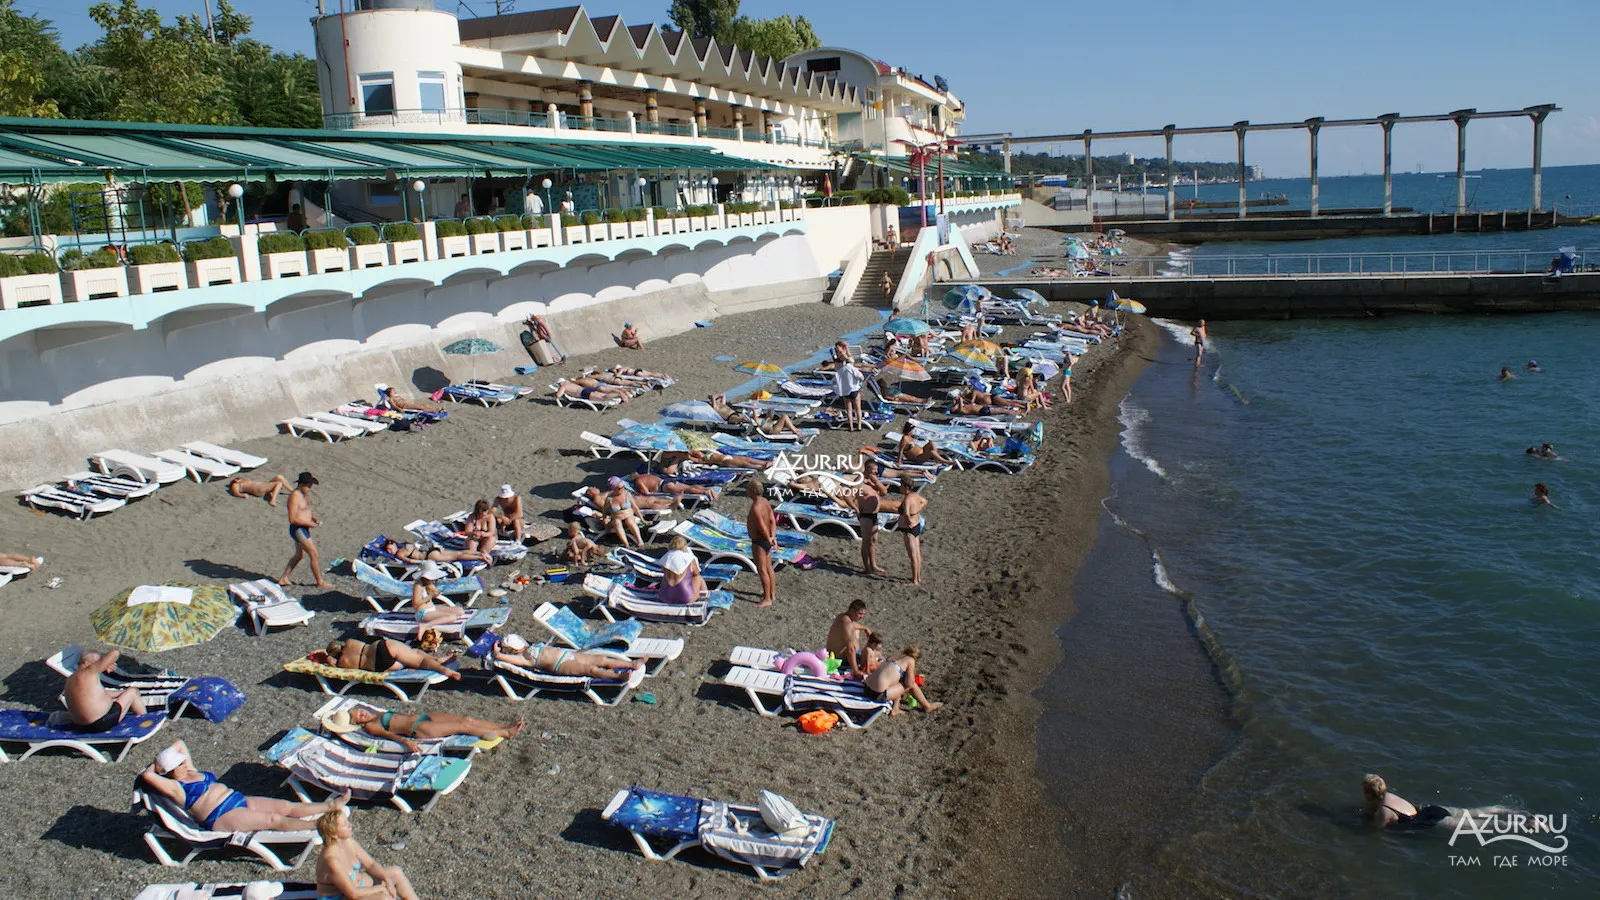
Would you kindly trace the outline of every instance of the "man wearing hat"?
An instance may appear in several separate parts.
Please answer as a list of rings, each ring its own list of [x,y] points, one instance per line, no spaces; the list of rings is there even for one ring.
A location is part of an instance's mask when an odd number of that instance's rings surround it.
[[[323,577],[318,552],[311,538],[310,529],[320,526],[320,518],[312,512],[309,496],[311,488],[320,482],[309,472],[303,472],[298,475],[295,487],[288,495],[287,508],[289,535],[295,546],[295,551],[278,583],[287,586],[291,575],[303,558],[308,558],[318,588],[328,589],[332,587]]]
[[[501,537],[510,536],[520,544],[523,540],[524,516],[521,498],[511,484],[503,484],[494,502],[493,513],[498,531]]]

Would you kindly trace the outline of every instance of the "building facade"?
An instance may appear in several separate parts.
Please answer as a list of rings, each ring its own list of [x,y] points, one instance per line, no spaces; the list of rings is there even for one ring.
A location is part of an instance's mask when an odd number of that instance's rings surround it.
[[[851,149],[889,156],[908,156],[908,146],[946,141],[959,135],[965,112],[964,105],[949,90],[941,77],[935,76],[932,82],[859,52],[837,47],[824,47],[801,52],[785,59],[784,64],[813,76],[831,77],[855,89],[861,100],[860,109],[837,115],[837,142]]]

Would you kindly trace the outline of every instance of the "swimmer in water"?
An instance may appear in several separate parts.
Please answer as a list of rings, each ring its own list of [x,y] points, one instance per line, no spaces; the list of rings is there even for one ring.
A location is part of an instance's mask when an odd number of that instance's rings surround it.
[[[1532,505],[1536,507],[1543,505],[1547,505],[1553,508],[1559,508],[1552,502],[1547,484],[1543,483],[1536,483],[1534,486],[1533,496],[1531,500]]]
[[[1539,364],[1536,360],[1529,360],[1525,367],[1526,371],[1537,373],[1542,371],[1542,370]]]
[[[1557,454],[1552,444],[1547,442],[1541,444],[1538,455],[1543,458],[1557,458]]]
[[[1498,380],[1503,382],[1515,379],[1515,377],[1508,366],[1503,366],[1498,377]]]
[[[1363,820],[1372,828],[1420,829],[1433,827],[1452,817],[1452,811],[1446,807],[1430,804],[1418,806],[1389,791],[1383,778],[1375,774],[1368,774],[1363,778],[1362,787],[1364,798]]]

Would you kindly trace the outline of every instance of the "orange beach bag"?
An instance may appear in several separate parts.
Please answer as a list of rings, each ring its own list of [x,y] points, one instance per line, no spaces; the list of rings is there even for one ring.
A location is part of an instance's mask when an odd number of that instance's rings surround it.
[[[803,714],[798,719],[801,729],[810,734],[821,734],[826,733],[835,727],[838,722],[838,715],[825,710],[814,710]]]

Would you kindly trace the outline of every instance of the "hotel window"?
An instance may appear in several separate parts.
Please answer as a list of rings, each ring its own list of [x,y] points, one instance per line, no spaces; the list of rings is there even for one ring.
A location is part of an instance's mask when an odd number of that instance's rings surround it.
[[[395,111],[393,73],[361,74],[360,81],[363,111],[366,115],[389,115]]]
[[[426,111],[442,111],[446,109],[446,75],[441,72],[419,72],[418,77],[420,109]]]

